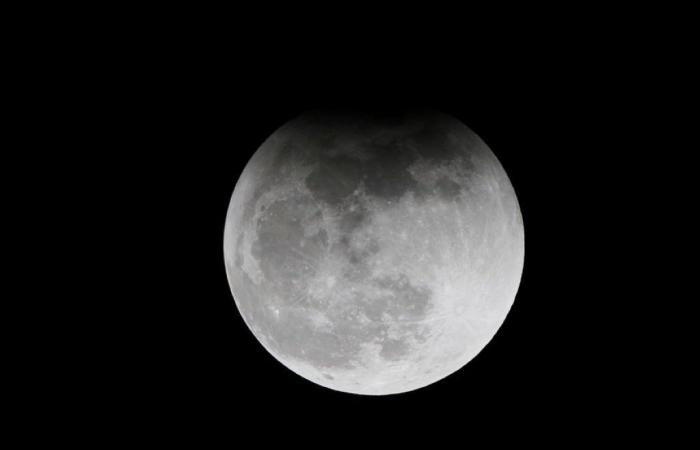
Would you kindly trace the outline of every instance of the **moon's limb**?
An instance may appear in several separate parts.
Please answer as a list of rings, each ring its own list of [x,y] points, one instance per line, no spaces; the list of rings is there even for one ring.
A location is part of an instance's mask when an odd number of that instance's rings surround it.
[[[285,125],[267,140],[248,163],[235,188],[227,216],[224,244],[227,273],[235,301],[247,325],[268,351],[291,370],[323,386],[347,392],[379,395],[409,391],[435,382],[462,367],[486,345],[502,323],[514,299],[522,271],[524,251],[523,225],[516,196],[503,168],[485,144],[463,124],[448,116],[436,113],[407,115],[400,123],[357,118],[307,114]]]

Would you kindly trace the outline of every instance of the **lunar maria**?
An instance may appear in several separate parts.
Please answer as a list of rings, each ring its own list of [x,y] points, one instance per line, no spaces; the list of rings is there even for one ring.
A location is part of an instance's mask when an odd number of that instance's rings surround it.
[[[386,395],[414,390],[438,381],[464,366],[486,346],[504,321],[514,301],[522,273],[524,256],[524,226],[514,189],[496,156],[476,134],[455,118],[432,110],[389,115],[314,111],[303,114],[275,131],[257,150],[238,179],[227,213],[224,237],[224,254],[228,280],[240,315],[263,347],[283,365],[310,381],[337,391],[371,395]]]

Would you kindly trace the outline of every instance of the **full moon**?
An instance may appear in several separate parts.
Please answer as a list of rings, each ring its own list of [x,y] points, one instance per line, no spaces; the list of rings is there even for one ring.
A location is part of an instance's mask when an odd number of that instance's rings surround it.
[[[488,344],[504,321],[514,301],[522,273],[524,257],[523,222],[514,189],[496,156],[475,133],[455,118],[435,111],[416,111],[390,115],[315,111],[303,114],[275,131],[252,156],[237,182],[228,208],[224,236],[224,254],[228,280],[239,312],[256,338],[271,355],[296,374],[327,388],[356,394],[385,395],[414,390],[434,383],[463,367]]]

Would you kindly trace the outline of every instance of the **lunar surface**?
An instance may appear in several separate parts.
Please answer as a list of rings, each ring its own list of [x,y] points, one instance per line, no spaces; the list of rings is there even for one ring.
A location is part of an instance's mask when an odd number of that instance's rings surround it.
[[[225,265],[233,297],[246,324],[268,352],[296,374],[327,388],[356,394],[383,395],[415,390],[435,382],[460,369],[482,350],[501,326],[515,298],[523,268],[524,238],[522,218],[514,189],[496,156],[475,133],[451,116],[436,112],[414,112],[391,116],[353,113],[309,112],[274,131],[251,158],[237,182],[227,214],[224,238]]]

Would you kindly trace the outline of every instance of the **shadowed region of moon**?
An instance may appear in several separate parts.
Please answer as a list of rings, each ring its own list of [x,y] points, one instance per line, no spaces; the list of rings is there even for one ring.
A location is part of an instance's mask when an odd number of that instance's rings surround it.
[[[506,173],[490,149],[475,133],[453,117],[433,111],[411,112],[388,118],[356,113],[339,114],[316,111],[302,115],[274,132],[252,157],[236,184],[225,223],[224,252],[227,274],[236,304],[246,324],[265,348],[286,367],[319,385],[345,392],[380,395],[410,391],[436,382],[465,365],[488,343],[503,322],[515,298],[523,267],[524,231],[517,199]]]

